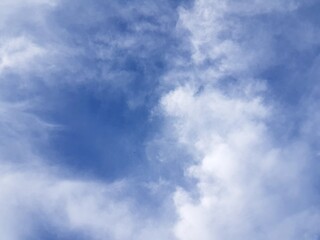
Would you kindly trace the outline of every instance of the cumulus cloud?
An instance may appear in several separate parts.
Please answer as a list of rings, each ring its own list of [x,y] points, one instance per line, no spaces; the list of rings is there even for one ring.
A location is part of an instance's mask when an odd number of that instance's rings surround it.
[[[185,177],[196,181],[187,188],[177,188],[174,197],[178,219],[174,229],[177,239],[317,239],[319,235],[318,225],[320,220],[317,189],[318,173],[313,167],[317,166],[315,152],[318,147],[311,147],[312,138],[300,133],[293,135],[285,125],[279,129],[278,124],[283,121],[290,121],[291,114],[285,109],[280,108],[285,105],[269,98],[277,91],[272,81],[281,80],[265,77],[264,72],[276,66],[289,63],[283,63],[277,48],[281,43],[276,19],[283,14],[287,16],[294,11],[298,12],[301,5],[293,1],[272,2],[252,1],[195,1],[193,8],[187,10],[181,9],[179,26],[188,31],[191,50],[191,59],[179,64],[164,79],[178,79],[178,85],[162,98],[161,105],[164,113],[168,118],[170,128],[178,143],[191,150],[194,160],[185,171]],[[278,140],[277,136],[287,134],[286,140]],[[288,46],[286,51],[296,51],[296,47]],[[284,82],[292,80],[288,76],[283,76]],[[278,114],[287,113],[279,119]],[[181,65],[189,65],[187,69]]]
[[[307,174],[313,161],[309,148],[305,143],[292,141],[290,145],[280,146],[275,145],[268,131],[271,131],[266,122],[271,112],[257,98],[247,99],[237,97],[225,96],[213,88],[197,97],[190,89],[181,88],[176,90],[166,97],[163,103],[167,113],[174,117],[175,130],[179,141],[194,150],[195,157],[199,160],[189,167],[185,175],[197,181],[194,191],[189,192],[181,189],[177,190],[174,197],[180,219],[175,228],[177,239],[194,239],[198,237],[202,239],[232,239],[236,237],[251,239],[272,239],[276,238],[291,239],[297,239],[317,233],[319,221],[319,212],[314,193],[315,189],[312,183],[314,179]]]

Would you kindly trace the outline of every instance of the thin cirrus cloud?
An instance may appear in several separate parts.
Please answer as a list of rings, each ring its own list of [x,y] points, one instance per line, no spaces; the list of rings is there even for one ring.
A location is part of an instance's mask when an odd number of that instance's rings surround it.
[[[318,185],[319,135],[317,104],[319,93],[317,85],[318,69],[319,27],[317,13],[318,1],[230,1],[165,1],[158,3],[147,1],[29,1],[1,1],[0,6],[0,132],[0,235],[7,240],[26,239],[177,239],[181,240],[208,239],[318,239],[320,218]]]

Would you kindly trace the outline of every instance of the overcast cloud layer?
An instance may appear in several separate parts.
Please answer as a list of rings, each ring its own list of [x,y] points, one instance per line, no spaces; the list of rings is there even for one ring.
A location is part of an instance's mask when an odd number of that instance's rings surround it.
[[[69,240],[73,239],[112,240],[235,240],[320,240],[319,171],[320,135],[318,105],[319,93],[320,4],[318,0],[297,1],[223,0],[130,1],[2,0],[0,6],[0,237],[7,240]]]

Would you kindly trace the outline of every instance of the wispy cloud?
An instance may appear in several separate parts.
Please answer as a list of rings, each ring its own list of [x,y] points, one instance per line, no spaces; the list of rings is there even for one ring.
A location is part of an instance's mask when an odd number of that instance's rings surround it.
[[[9,240],[46,238],[53,239],[156,239],[199,240],[226,239],[318,239],[320,222],[318,182],[319,134],[317,107],[318,89],[318,40],[320,35],[316,10],[319,4],[315,1],[300,2],[295,0],[273,1],[246,0],[242,1],[161,1],[78,1],[4,1],[0,5],[0,236]]]
[[[118,182],[110,184],[71,179],[54,170],[44,166],[34,166],[24,167],[23,165],[19,168],[1,166],[1,177],[0,181],[1,187],[0,207],[1,216],[0,220],[1,224],[0,230],[3,237],[7,239],[18,239],[35,238],[39,237],[39,232],[36,231],[39,225],[54,232],[50,234],[55,237],[61,236],[62,237],[74,232],[81,233],[85,238],[98,239],[103,239],[107,238],[116,239],[128,239],[132,238],[139,239],[159,239],[168,238],[164,225],[157,226],[150,221],[149,217],[135,211],[136,204],[125,195],[129,186],[124,182]]]
[[[170,225],[173,219],[164,218],[165,213],[154,214],[160,210],[148,210],[138,204],[139,199],[143,200],[150,186],[156,183],[146,183],[147,176],[137,183],[126,175],[117,175],[116,170],[108,167],[119,165],[117,169],[125,169],[143,161],[143,144],[146,139],[145,134],[140,128],[148,126],[147,112],[151,105],[149,100],[159,78],[165,68],[166,51],[162,50],[172,41],[176,15],[175,6],[168,3],[162,4],[134,2],[125,7],[120,3],[97,1],[93,4],[82,2],[42,1],[3,1],[1,5],[0,74],[0,129],[1,133],[0,162],[0,203],[0,235],[6,239],[67,238],[74,235],[92,239],[170,239]],[[96,175],[97,169],[106,176],[113,175],[112,183]],[[78,166],[82,166],[80,174],[76,171]],[[162,211],[167,210],[164,201]],[[65,140],[61,145],[56,142]],[[77,133],[75,138],[71,133]],[[72,155],[71,161],[68,155]]]

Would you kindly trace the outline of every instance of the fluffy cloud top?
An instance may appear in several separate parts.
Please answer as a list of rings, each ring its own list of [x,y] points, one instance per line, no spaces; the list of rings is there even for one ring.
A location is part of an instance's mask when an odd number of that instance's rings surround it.
[[[178,188],[174,195],[178,219],[175,228],[175,236],[179,239],[289,239],[317,239],[319,235],[319,224],[320,216],[317,191],[318,171],[313,167],[317,165],[316,148],[311,147],[313,140],[298,130],[304,125],[296,125],[294,136],[288,126],[277,127],[285,121],[291,121],[292,115],[284,108],[284,103],[275,102],[271,97],[276,91],[273,81],[292,81],[289,75],[269,77],[264,73],[279,65],[291,65],[290,61],[283,63],[281,57],[280,40],[286,33],[292,34],[290,27],[285,33],[278,32],[286,23],[276,21],[284,15],[289,18],[306,7],[291,1],[274,2],[250,1],[235,2],[231,1],[198,1],[194,2],[194,8],[180,11],[180,27],[189,30],[192,59],[183,63],[192,67],[185,69],[182,77],[188,76],[181,84],[162,98],[162,107],[166,115],[171,118],[169,127],[179,143],[192,150],[195,161],[185,170],[186,177],[194,180],[196,184],[186,189]],[[173,69],[166,78],[168,79],[181,78],[181,63],[178,69]],[[287,46],[284,51],[299,51],[296,41],[293,46]],[[301,98],[301,93],[295,93],[296,98]],[[301,17],[300,21],[308,21],[305,17]],[[281,135],[285,140],[277,139]],[[311,119],[318,118],[312,114]]]

